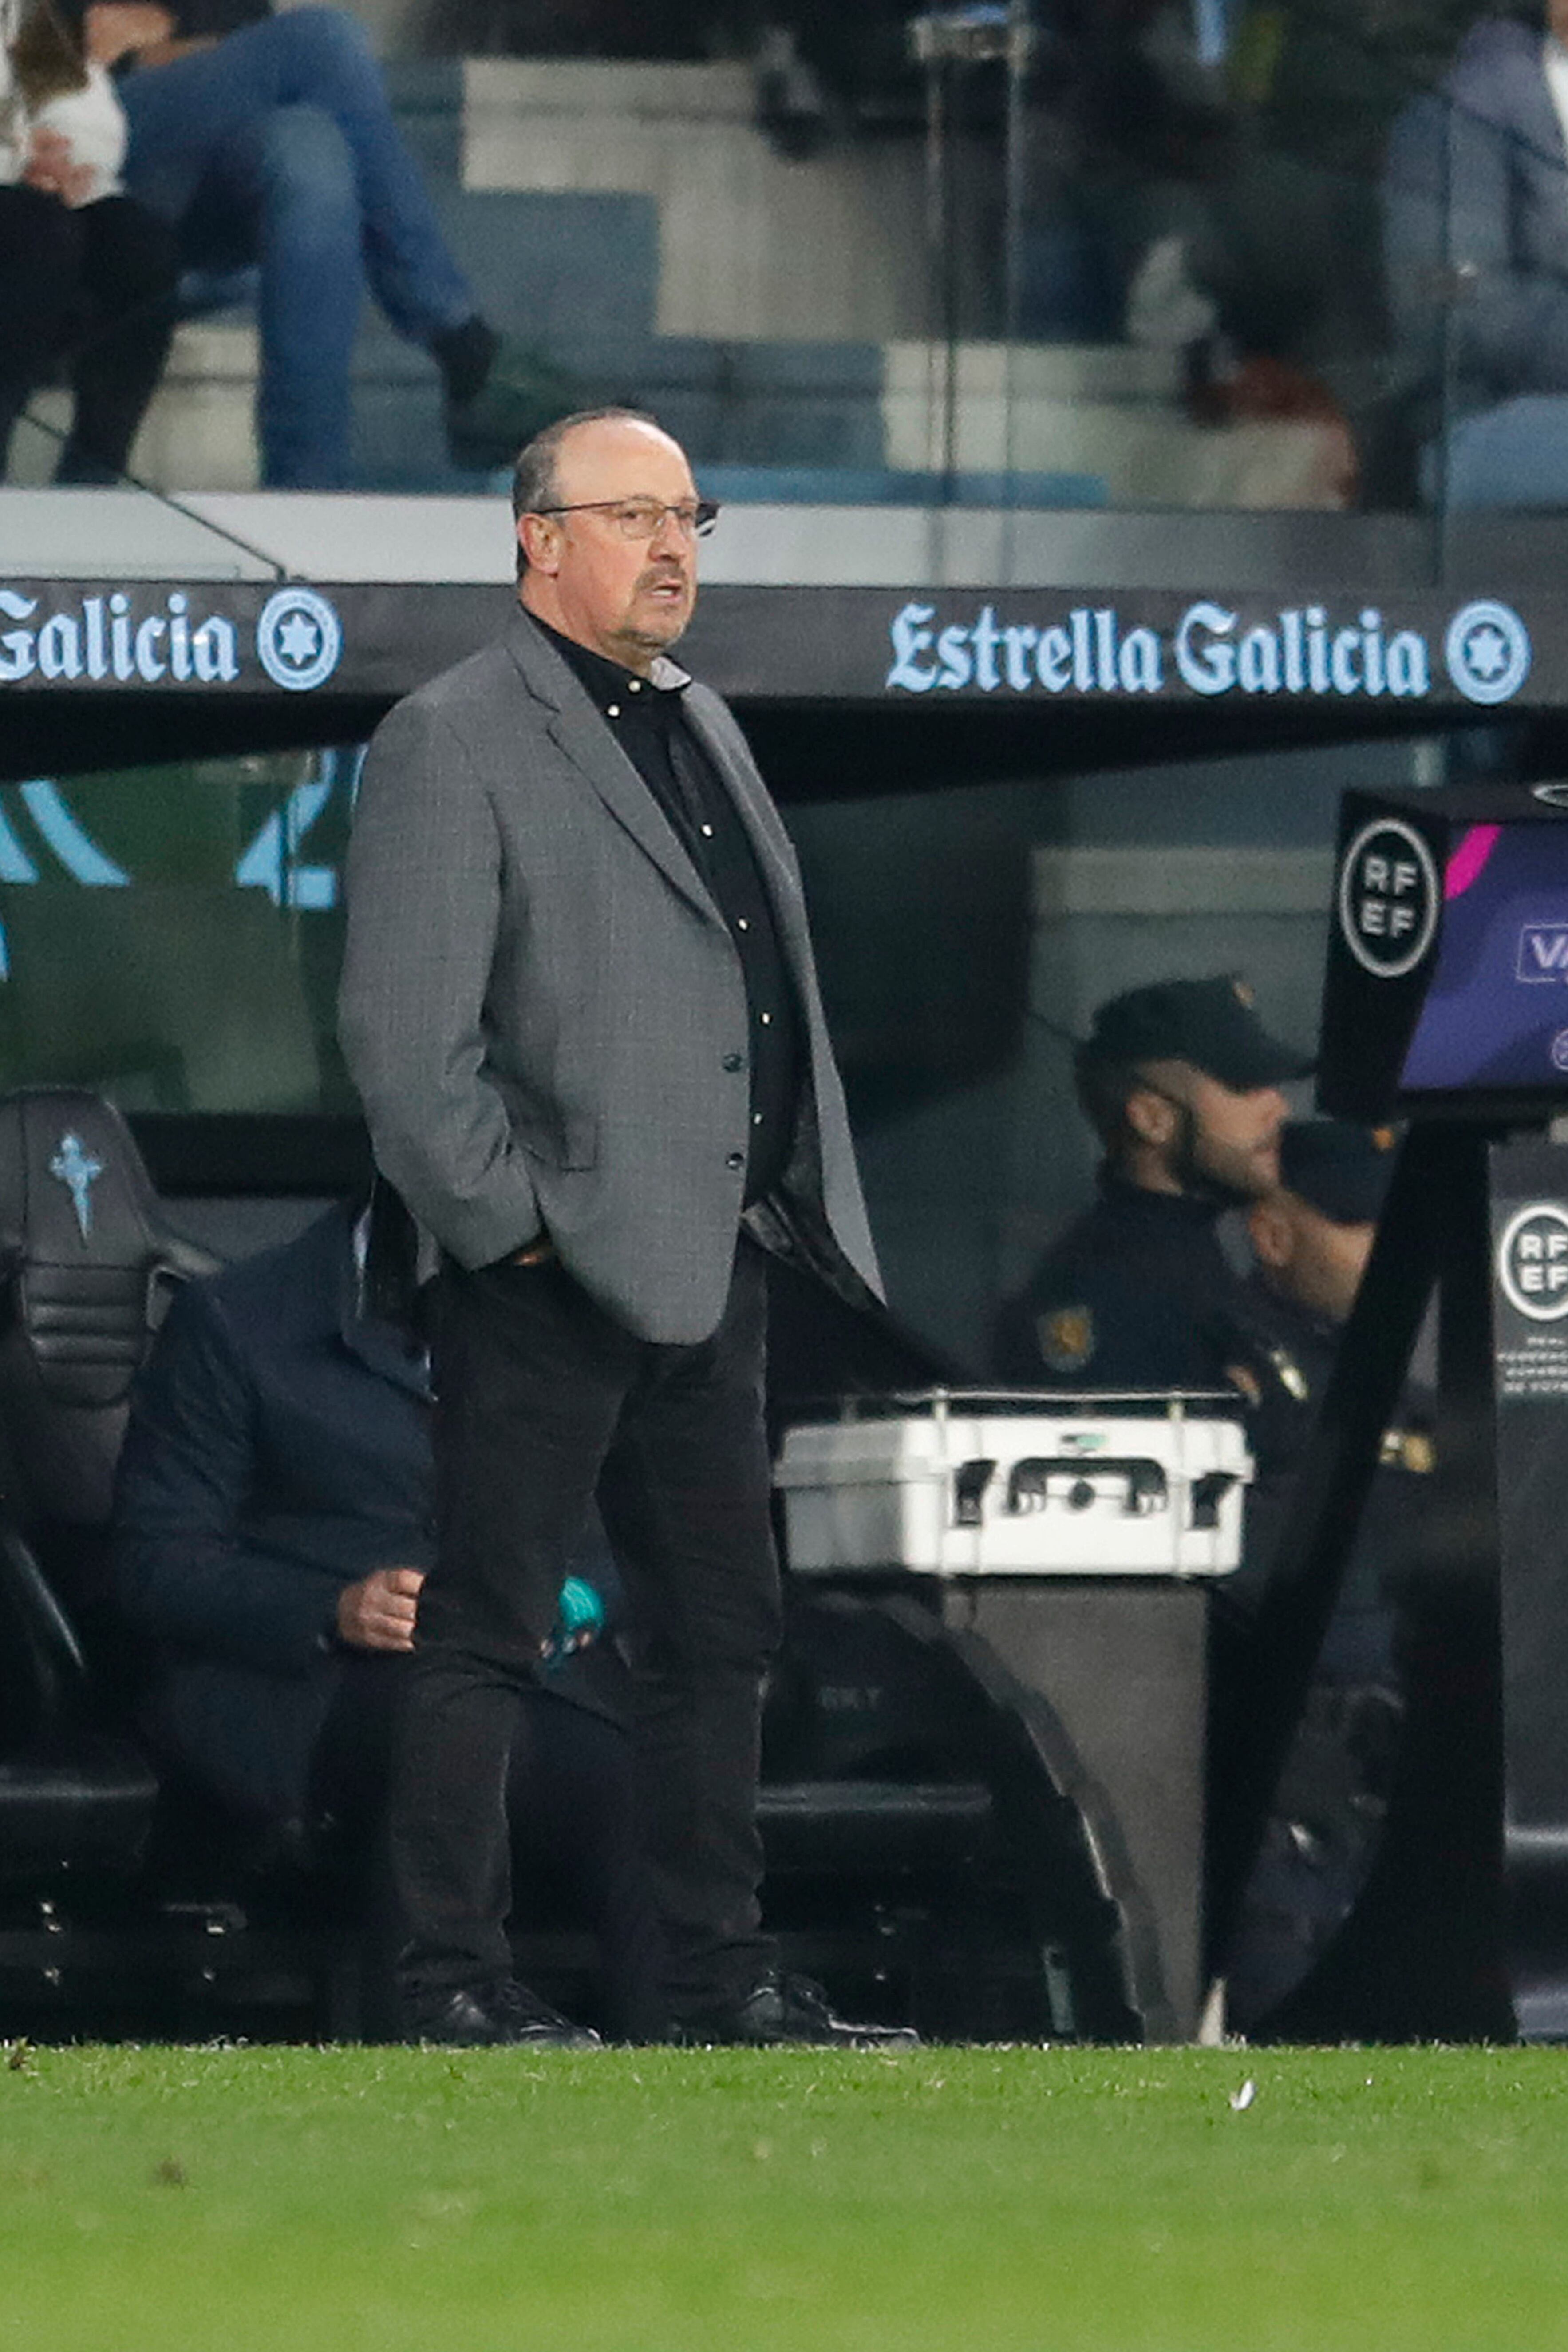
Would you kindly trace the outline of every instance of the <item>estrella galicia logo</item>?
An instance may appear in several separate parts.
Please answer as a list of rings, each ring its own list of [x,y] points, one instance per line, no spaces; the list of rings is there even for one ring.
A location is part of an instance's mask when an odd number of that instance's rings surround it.
[[[1348,846],[1339,876],[1338,908],[1342,934],[1351,952],[1364,970],[1377,979],[1395,979],[1413,970],[1425,955],[1436,932],[1440,901],[1439,879],[1432,853],[1419,832],[1403,820],[1390,816],[1375,819],[1362,828]]]
[[[273,683],[287,690],[303,692],[319,688],[336,670],[342,649],[341,625],[333,605],[318,593],[303,585],[291,585],[277,591],[266,603],[256,623],[256,652],[263,668]]]
[[[1519,1313],[1537,1322],[1557,1321],[1568,1315],[1568,1212],[1554,1202],[1537,1202],[1520,1209],[1508,1222],[1498,1244],[1497,1276],[1505,1297]]]
[[[1529,924],[1521,928],[1518,947],[1516,978],[1522,982],[1562,982],[1568,979],[1568,924]]]
[[[1492,600],[1477,600],[1464,605],[1450,620],[1445,640],[1445,658],[1450,679],[1462,696],[1479,705],[1498,705],[1515,697],[1530,673],[1532,656],[1531,638],[1523,622],[1510,605]]]

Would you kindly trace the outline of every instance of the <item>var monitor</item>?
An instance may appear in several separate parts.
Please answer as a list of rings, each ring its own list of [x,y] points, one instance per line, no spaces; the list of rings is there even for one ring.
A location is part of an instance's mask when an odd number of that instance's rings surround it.
[[[1319,1099],[1324,1110],[1351,1118],[1453,1117],[1542,1123],[1568,1108],[1568,783],[1449,789],[1408,795],[1346,794],[1343,808],[1320,1040]]]

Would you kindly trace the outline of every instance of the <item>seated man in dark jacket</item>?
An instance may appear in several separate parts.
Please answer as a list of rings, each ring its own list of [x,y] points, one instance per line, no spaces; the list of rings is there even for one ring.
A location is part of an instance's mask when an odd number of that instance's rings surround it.
[[[136,1392],[118,1476],[114,1570],[123,1612],[154,1643],[155,1667],[143,1719],[153,1744],[230,1812],[256,1826],[334,1823],[366,1846],[379,1815],[400,1657],[413,1648],[420,1589],[434,1549],[427,1372],[423,1353],[402,1330],[361,1311],[363,1232],[347,1209],[333,1209],[294,1242],[238,1264],[179,1293]],[[655,2029],[653,1928],[634,1835],[629,1744],[619,1717],[620,1660],[611,1643],[584,1643],[562,1625],[548,1682],[521,1703],[511,1782],[515,1862],[568,1876],[601,1932],[607,2021],[617,2034],[640,2039]]]

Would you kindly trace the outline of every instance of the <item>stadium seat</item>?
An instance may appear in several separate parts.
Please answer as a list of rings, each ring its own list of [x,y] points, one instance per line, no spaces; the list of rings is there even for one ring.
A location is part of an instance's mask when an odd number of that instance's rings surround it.
[[[142,1853],[157,1793],[156,1774],[132,1741],[103,1727],[77,1634],[34,1557],[13,1528],[0,1526],[0,1717],[6,1727],[0,1748],[0,1884],[36,1889],[99,1871],[121,1878],[133,1872]]]
[[[119,1115],[98,1096],[76,1089],[37,1088],[0,1097],[0,1272],[6,1305],[0,1337],[0,1880],[36,1879],[99,1865],[120,1874],[134,1864],[145,1838],[158,1784],[149,1764],[114,1725],[113,1676],[91,1675],[64,1590],[72,1589],[89,1615],[99,1598],[113,1473],[131,1381],[152,1339],[166,1284],[211,1263],[164,1228],[140,1155]]]
[[[130,1389],[164,1311],[172,1284],[214,1268],[215,1261],[169,1228],[135,1143],[120,1114],[100,1097],[81,1088],[21,1089],[0,1098],[0,1271],[8,1307],[0,1338],[0,1493],[8,1524],[25,1535],[75,1611],[90,1614],[99,1600],[114,1469],[125,1425]]]

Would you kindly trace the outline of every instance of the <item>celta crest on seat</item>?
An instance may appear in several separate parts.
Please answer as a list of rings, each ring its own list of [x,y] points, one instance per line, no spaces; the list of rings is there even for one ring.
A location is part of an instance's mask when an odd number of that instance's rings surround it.
[[[0,1096],[0,1276],[4,1282],[4,1326],[0,1332],[0,1425],[8,1455],[11,1512],[26,1525],[43,1519],[76,1526],[100,1526],[107,1520],[130,1388],[161,1318],[170,1281],[211,1268],[212,1260],[169,1231],[138,1149],[121,1115],[99,1096],[83,1089],[38,1087]]]

